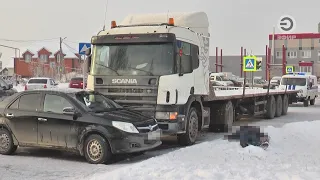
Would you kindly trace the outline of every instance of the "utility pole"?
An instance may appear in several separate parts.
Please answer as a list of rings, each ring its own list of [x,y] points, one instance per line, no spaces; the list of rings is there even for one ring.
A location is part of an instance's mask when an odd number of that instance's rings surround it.
[[[59,58],[58,57],[59,61],[59,67],[58,65],[59,76],[60,82],[62,79],[62,71],[61,67],[63,54],[62,47],[62,39],[60,36],[60,53],[58,54]]]
[[[64,64],[64,55],[62,47],[63,40],[67,38],[66,37],[62,38],[61,36],[60,38],[60,44],[59,42],[60,46],[59,61],[59,65],[58,69],[59,73],[59,78],[61,82],[62,79],[62,68]]]

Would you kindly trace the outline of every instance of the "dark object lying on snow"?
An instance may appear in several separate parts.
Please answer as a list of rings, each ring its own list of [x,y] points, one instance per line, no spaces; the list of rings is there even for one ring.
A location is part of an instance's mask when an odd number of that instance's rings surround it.
[[[259,127],[247,126],[240,126],[240,128],[235,132],[229,135],[225,135],[228,140],[240,140],[240,145],[243,147],[250,145],[263,147],[265,150],[269,145],[269,139],[270,139],[268,135],[260,132],[260,128]]]

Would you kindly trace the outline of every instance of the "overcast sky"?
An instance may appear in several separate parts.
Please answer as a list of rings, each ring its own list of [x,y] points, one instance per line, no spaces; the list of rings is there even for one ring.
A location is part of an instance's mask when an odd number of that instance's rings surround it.
[[[109,0],[106,24],[109,28],[111,20],[121,21],[128,13],[149,13],[174,12],[203,11],[207,13],[210,22],[211,44],[210,54],[214,55],[216,46],[223,48],[224,55],[231,55],[240,54],[240,47],[243,46],[251,50],[256,54],[263,54],[265,51],[265,46],[268,42],[268,34],[272,32],[272,28],[277,22],[280,16],[289,14],[295,18],[297,25],[295,32],[317,32],[317,25],[320,20],[320,0],[270,0],[266,1],[258,0],[163,0],[159,1],[153,0]],[[30,42],[13,42],[1,40],[1,39],[22,40],[34,40],[49,39],[63,37],[67,37],[66,42],[75,49],[79,47],[75,42],[90,42],[91,36],[97,33],[104,26],[105,8],[106,0],[17,0],[5,1],[3,0],[0,7],[0,44],[18,47],[24,47],[31,46]],[[0,47],[0,50],[3,54],[1,59],[4,67],[7,65],[13,65],[11,57],[14,56],[14,51],[9,49]],[[59,43],[58,39],[50,41],[45,41],[42,43]]]

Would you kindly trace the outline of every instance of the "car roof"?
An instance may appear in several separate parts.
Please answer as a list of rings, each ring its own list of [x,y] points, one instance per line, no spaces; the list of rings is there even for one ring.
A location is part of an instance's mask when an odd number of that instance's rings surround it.
[[[51,79],[53,78],[45,77],[32,77],[34,78],[30,78],[29,80],[34,79]]]
[[[23,91],[24,92],[40,92],[38,91],[45,92],[52,92],[67,93],[65,94],[72,93],[84,92],[88,92],[91,90],[84,89],[68,88],[51,88],[47,89],[38,89]]]

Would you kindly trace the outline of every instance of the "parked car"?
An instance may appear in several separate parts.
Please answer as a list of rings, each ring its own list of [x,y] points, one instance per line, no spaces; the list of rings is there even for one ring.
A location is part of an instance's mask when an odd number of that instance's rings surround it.
[[[71,79],[69,83],[69,88],[74,88],[83,89],[83,77],[75,77]],[[85,88],[87,84],[85,82]]]
[[[12,95],[18,92],[17,90],[13,88],[13,84],[7,84],[7,83],[4,79],[0,78],[0,101],[7,97]]]
[[[280,85],[280,82],[282,77],[280,76],[276,76],[274,77],[270,80],[270,84],[276,85],[276,86]]]
[[[52,78],[42,77],[36,77],[34,78],[30,78],[26,84],[25,86],[25,90],[44,89],[47,88],[54,88],[59,84],[55,82]]]
[[[97,164],[109,162],[113,154],[126,153],[135,153],[149,150],[161,145],[161,132],[155,119],[123,107],[99,93],[96,92],[70,88],[66,89],[54,88],[56,89],[48,89],[24,91],[15,94],[3,100],[0,104],[0,112],[2,116],[0,120],[0,150],[0,154],[7,155],[14,153],[18,147],[35,147],[66,150],[76,152],[85,157],[89,163]]]

